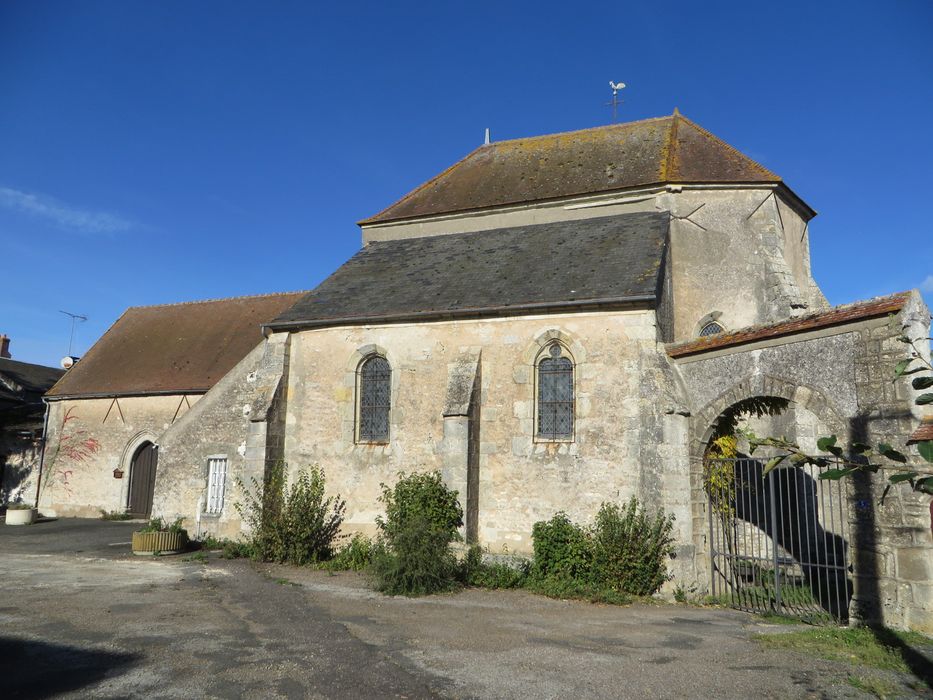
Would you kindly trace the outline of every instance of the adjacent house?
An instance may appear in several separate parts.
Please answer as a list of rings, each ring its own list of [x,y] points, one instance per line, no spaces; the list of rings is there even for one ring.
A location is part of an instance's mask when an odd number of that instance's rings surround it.
[[[162,436],[235,366],[262,342],[260,327],[302,297],[301,292],[129,308],[100,339],[46,394],[49,410],[47,442],[39,504],[44,513],[60,516],[96,517],[103,511],[127,512],[138,517],[150,516]]]
[[[0,334],[0,507],[12,502],[34,502],[36,493],[35,479],[40,462],[45,411],[41,396],[63,375],[63,370],[40,365],[21,362],[12,359],[10,352],[10,337]]]

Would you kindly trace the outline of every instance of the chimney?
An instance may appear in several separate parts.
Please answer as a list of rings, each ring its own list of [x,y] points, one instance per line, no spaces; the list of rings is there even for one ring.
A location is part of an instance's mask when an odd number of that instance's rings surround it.
[[[0,358],[10,359],[11,355],[9,349],[10,338],[4,334],[0,334]]]

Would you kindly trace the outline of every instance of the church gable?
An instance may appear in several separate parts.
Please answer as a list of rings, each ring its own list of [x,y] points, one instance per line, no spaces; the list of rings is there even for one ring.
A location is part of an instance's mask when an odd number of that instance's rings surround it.
[[[523,313],[590,308],[635,303],[654,305],[669,228],[670,213],[658,212],[524,226],[473,233],[432,236],[372,243],[364,248],[326,280],[268,326],[275,330],[351,323]]]

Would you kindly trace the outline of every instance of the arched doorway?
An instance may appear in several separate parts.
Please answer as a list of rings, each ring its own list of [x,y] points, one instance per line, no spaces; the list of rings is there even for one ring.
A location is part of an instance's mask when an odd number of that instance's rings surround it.
[[[131,460],[128,502],[128,513],[135,517],[148,518],[151,513],[158,455],[157,446],[150,442],[144,442],[136,450]]]
[[[741,428],[748,429],[760,437],[781,436],[800,445],[806,453],[817,453],[816,437],[829,434],[831,417],[825,410],[822,417],[806,407],[783,397],[756,396],[734,403],[721,412],[713,427],[702,463],[708,515],[712,595],[725,597],[733,607],[754,612],[769,612],[802,618],[811,622],[846,621],[852,593],[848,555],[849,543],[847,498],[843,481],[820,479],[824,467],[786,459],[766,475],[765,462],[780,451],[761,447],[751,456]],[[731,439],[731,449],[723,450],[720,441]]]

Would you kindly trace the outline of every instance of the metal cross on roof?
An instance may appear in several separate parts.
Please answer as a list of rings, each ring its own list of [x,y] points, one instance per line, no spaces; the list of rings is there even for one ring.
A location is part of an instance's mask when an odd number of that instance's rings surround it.
[[[625,83],[622,82],[616,83],[610,79],[609,84],[612,90],[612,101],[604,104],[612,107],[612,121],[614,124],[617,120],[617,111],[618,105],[621,101],[618,96],[620,91],[626,87]]]

